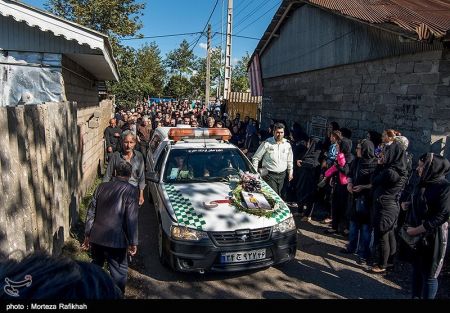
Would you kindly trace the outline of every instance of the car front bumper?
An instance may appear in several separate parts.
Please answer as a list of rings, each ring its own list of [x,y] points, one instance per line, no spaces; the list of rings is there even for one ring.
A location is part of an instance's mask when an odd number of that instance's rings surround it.
[[[210,239],[199,242],[191,242],[175,240],[167,238],[169,245],[168,249],[170,260],[174,269],[184,272],[225,272],[249,270],[267,267],[289,261],[295,258],[297,242],[297,232],[294,230],[283,234],[279,234],[264,242],[247,243],[225,246],[221,246],[215,245]],[[243,252],[260,249],[266,249],[265,258],[259,260],[228,263],[222,263],[221,258],[222,253]]]

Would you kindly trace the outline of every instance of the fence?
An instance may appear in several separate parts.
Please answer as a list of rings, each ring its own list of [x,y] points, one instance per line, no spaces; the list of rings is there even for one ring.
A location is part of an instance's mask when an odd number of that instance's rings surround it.
[[[1,181],[0,190],[0,257],[19,257],[22,253],[37,250],[44,250],[54,254],[58,254],[69,233],[70,227],[77,219],[77,203],[84,189],[81,183],[86,175],[83,171],[82,160],[86,158],[81,150],[83,142],[80,138],[79,131],[80,126],[76,104],[66,102],[10,107],[0,107],[0,177]],[[98,155],[91,155],[92,163],[97,163]],[[103,146],[102,138],[97,144]],[[106,116],[102,120],[106,120],[111,116]]]
[[[235,117],[238,112],[241,117],[248,116],[251,118],[258,119],[258,110],[262,100],[262,97],[258,96],[251,96],[251,93],[237,92],[231,92],[228,99],[227,110],[228,114],[231,118]]]

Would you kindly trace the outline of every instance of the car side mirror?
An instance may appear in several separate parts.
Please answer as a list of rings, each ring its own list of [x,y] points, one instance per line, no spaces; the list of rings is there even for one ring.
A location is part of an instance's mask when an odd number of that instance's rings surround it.
[[[151,172],[153,171],[149,172],[148,172],[146,176],[146,180],[157,183],[159,182],[159,174],[155,172]]]

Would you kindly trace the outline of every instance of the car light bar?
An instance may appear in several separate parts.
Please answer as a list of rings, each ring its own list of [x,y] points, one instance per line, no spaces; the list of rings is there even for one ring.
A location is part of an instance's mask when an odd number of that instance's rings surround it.
[[[184,139],[220,139],[226,141],[231,140],[231,132],[226,128],[173,128],[169,130],[168,136],[170,140],[177,141]]]

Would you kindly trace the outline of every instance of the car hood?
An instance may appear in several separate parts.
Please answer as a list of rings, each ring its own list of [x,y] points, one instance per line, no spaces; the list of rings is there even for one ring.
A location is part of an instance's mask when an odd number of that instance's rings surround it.
[[[165,196],[179,224],[189,227],[205,231],[233,231],[239,229],[254,229],[268,227],[272,226],[292,216],[288,207],[274,191],[266,184],[262,183],[263,188],[269,192],[278,204],[279,207],[273,213],[271,217],[263,217],[255,215],[239,210],[228,201],[231,195],[232,188],[228,182],[210,182],[206,183],[174,184],[164,184]],[[217,206],[211,205],[211,202],[216,202]]]

